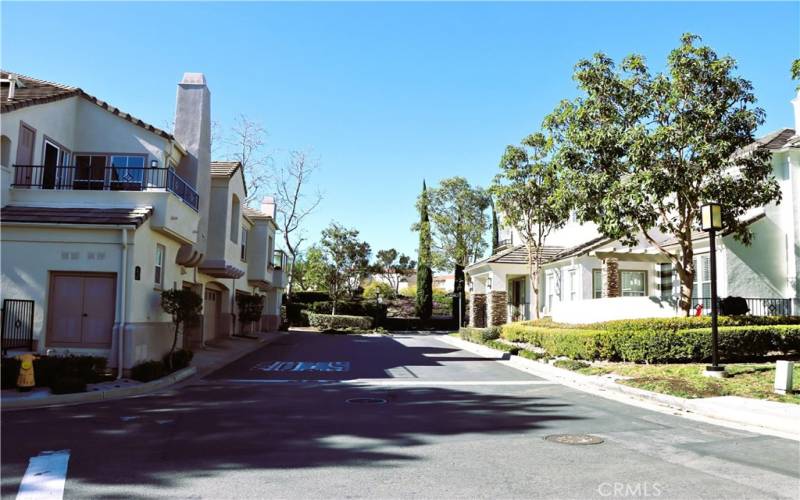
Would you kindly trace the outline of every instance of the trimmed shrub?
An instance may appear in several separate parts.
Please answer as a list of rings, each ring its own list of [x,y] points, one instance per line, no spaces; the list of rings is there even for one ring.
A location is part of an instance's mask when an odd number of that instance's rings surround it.
[[[501,327],[477,328],[471,328],[468,327],[459,329],[459,334],[462,339],[478,343],[484,343],[490,340],[494,340],[500,338],[501,331]]]
[[[432,318],[424,321],[414,317],[410,318],[388,317],[381,322],[381,326],[390,331],[432,330],[453,330],[458,328],[457,321],[451,318]]]
[[[0,383],[3,389],[12,389],[16,387],[17,378],[19,374],[20,361],[12,357],[3,357],[0,361]]]
[[[98,356],[39,356],[34,362],[34,374],[37,387],[51,387],[60,379],[64,377],[74,377],[82,379],[87,383],[93,383],[101,380],[101,373],[106,370],[107,358]]]
[[[599,359],[654,363],[677,362],[700,362],[711,358],[711,328],[698,328],[671,330],[674,326],[691,322],[654,321],[637,323],[639,328],[623,329],[615,322],[615,329],[602,330],[548,328],[517,323],[506,325],[502,328],[502,337],[509,341],[524,342],[543,348],[550,356],[564,356],[574,359]],[[744,325],[740,326],[720,326],[719,331],[720,356],[728,362],[763,356],[772,351],[779,350],[785,353],[800,351],[800,325]]]
[[[310,326],[317,328],[323,331],[332,330],[352,329],[359,330],[371,330],[373,323],[373,318],[368,316],[361,316],[339,315],[334,316],[326,314],[308,313]]]
[[[735,316],[744,315],[749,312],[749,307],[746,300],[741,297],[727,297],[720,301],[720,314],[728,316]]]
[[[526,358],[531,360],[535,360],[548,359],[547,355],[539,352],[532,351],[525,349],[521,349],[517,354],[518,356]]]
[[[513,355],[517,355],[521,349],[519,347],[495,340],[488,340],[482,344],[486,345],[488,347],[506,352]]]
[[[378,320],[382,319],[386,316],[387,306],[384,304],[379,304],[369,301],[352,301],[345,300],[341,301],[337,301],[336,308],[337,315],[364,316],[369,316]],[[333,301],[322,301],[311,304],[308,310],[313,313],[331,315],[333,308]]]
[[[140,363],[132,367],[131,372],[131,378],[138,381],[147,382],[161,378],[166,374],[166,368],[163,362],[154,360],[153,360]]]
[[[316,302],[330,300],[330,296],[327,292],[313,291],[300,291],[292,293],[290,298],[289,303],[300,304],[310,304]],[[284,304],[288,301],[284,300]]]
[[[286,318],[289,325],[296,326],[308,326],[308,320],[307,315],[304,314],[309,304],[301,303],[289,303],[285,306],[286,312]]]
[[[387,283],[379,281],[373,281],[364,287],[363,294],[364,299],[375,300],[378,292],[380,292],[380,296],[386,299],[395,297],[395,292],[391,285]]]
[[[177,371],[189,366],[193,357],[193,351],[186,349],[181,349],[171,353],[171,364],[170,361],[170,354],[168,353],[164,356],[163,361],[164,365],[168,367],[171,366],[173,371]]]
[[[87,384],[85,379],[75,376],[64,376],[57,379],[51,386],[51,392],[54,394],[65,394],[86,392]]]
[[[556,367],[576,371],[583,368],[588,368],[590,365],[587,363],[581,361],[569,360],[557,360],[552,364]]]

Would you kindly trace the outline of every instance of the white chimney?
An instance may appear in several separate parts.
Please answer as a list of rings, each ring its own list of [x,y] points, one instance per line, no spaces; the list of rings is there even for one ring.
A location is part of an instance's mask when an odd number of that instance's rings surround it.
[[[178,85],[176,104],[174,137],[185,150],[187,154],[176,168],[176,173],[197,191],[199,198],[199,208],[198,240],[191,251],[201,254],[205,254],[207,241],[211,178],[210,170],[211,154],[211,126],[210,93],[203,73],[184,73],[182,81]]]
[[[12,74],[8,75],[9,84],[8,97],[7,95],[8,100],[10,100],[14,99],[15,95],[16,83],[17,79],[16,75]]]
[[[798,89],[795,98],[791,102],[793,106],[794,110],[794,125],[795,135],[800,135],[800,89]]]
[[[275,202],[273,197],[269,196],[265,196],[261,202],[261,212],[269,216],[275,220],[275,215],[276,207]]]

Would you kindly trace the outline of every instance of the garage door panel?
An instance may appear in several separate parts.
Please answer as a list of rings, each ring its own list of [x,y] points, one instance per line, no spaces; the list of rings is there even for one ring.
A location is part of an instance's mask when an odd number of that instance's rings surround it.
[[[82,339],[82,278],[74,276],[53,276],[52,292],[49,305],[51,326],[50,331],[50,338],[52,342],[66,344],[80,344]]]

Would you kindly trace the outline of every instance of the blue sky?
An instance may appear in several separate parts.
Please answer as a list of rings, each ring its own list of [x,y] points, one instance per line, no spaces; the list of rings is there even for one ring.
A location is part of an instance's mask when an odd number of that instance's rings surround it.
[[[409,228],[417,216],[413,205],[424,177],[433,186],[439,179],[460,174],[476,184],[487,185],[494,175],[504,147],[533,131],[560,99],[576,95],[571,70],[577,60],[602,50],[617,60],[632,51],[645,55],[653,69],[660,69],[682,32],[695,32],[720,53],[736,57],[741,75],[751,80],[768,119],[760,132],[792,126],[790,64],[800,53],[800,3],[788,3],[476,3],[93,3],[2,3],[2,67],[7,70],[77,86],[153,124],[163,126],[174,113],[175,86],[184,71],[205,72],[211,89],[214,119],[228,127],[239,112],[263,123],[269,132],[269,148],[279,163],[288,150],[312,148],[322,164],[315,180],[326,198],[308,224],[308,239],[316,240],[320,230],[332,220],[357,228],[374,249],[393,247],[415,256],[417,237]]]

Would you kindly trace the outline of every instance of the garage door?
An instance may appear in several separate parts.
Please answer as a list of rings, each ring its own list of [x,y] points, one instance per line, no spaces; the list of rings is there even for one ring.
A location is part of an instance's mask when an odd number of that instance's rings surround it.
[[[207,326],[207,338],[211,339],[219,337],[218,330],[220,326],[221,295],[220,292],[210,289],[206,289],[205,296],[206,301],[204,308],[205,321]]]
[[[109,348],[111,344],[112,331],[115,317],[115,309],[116,275],[93,273],[52,273],[50,295],[48,306],[48,326],[47,345],[57,347],[76,347]]]

